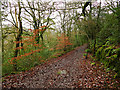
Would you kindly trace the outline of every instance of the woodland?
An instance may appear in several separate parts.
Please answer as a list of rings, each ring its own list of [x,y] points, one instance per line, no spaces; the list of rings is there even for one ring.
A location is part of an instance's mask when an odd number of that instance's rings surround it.
[[[68,1],[64,0],[60,1],[35,0],[31,1],[27,0],[21,1],[23,0],[13,1],[12,0],[8,2],[4,1],[0,1],[1,7],[0,11],[1,37],[1,45],[0,50],[2,54],[2,76],[3,78],[10,75],[15,75],[29,70],[37,66],[40,66],[50,60],[59,58],[77,48],[77,47],[81,47],[87,45],[83,52],[79,50],[78,51],[83,53],[82,57],[87,61],[87,59],[91,59],[90,65],[94,66],[97,62],[105,68],[105,72],[114,72],[113,79],[120,78],[120,0],[109,0],[101,1],[103,0],[93,2],[90,0],[89,2],[75,1]]]

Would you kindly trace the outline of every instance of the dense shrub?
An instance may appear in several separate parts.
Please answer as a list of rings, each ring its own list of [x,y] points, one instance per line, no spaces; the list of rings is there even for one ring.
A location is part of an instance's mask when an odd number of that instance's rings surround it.
[[[97,49],[96,56],[96,60],[101,61],[103,64],[104,62],[105,67],[115,71],[117,74],[118,77],[120,74],[120,48],[118,48],[113,45],[107,45],[107,43],[104,45],[103,45]]]

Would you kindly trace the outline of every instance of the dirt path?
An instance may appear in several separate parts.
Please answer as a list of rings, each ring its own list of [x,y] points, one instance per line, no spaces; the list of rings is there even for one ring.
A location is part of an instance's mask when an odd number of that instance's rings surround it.
[[[51,60],[48,62],[40,66],[38,66],[29,71],[27,71],[23,73],[10,76],[6,77],[4,83],[3,81],[3,85],[4,89],[5,87],[9,88],[13,87],[18,88],[18,87],[31,88],[109,88],[118,88],[118,86],[114,86],[119,84],[119,80],[112,80],[111,76],[110,78],[110,73],[107,73],[99,67],[93,66],[90,64],[91,62],[89,59],[87,60],[83,58],[83,54],[85,49],[86,49],[87,45],[85,45],[80,47],[79,47],[72,51],[58,58]]]

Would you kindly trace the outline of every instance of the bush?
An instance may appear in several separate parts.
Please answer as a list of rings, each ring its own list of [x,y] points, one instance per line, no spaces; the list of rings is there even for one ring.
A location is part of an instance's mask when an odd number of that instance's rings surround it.
[[[101,61],[104,65],[105,67],[115,71],[117,74],[116,73],[117,76],[116,77],[120,75],[120,48],[115,48],[114,45],[108,45],[108,41],[107,43],[104,43],[106,44],[101,46],[101,48],[100,46],[96,52],[96,60]]]

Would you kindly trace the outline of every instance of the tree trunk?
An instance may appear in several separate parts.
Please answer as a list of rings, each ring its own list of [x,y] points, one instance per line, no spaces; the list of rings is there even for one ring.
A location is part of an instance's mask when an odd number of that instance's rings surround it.
[[[94,41],[94,45],[93,54],[93,58],[95,55],[96,49],[95,45],[96,47],[96,38]]]
[[[19,30],[18,35],[16,39],[17,42],[20,42],[18,41],[22,40],[22,36],[21,38],[23,32],[21,18],[20,19],[21,15],[21,9],[20,2],[18,0],[19,12],[18,16],[19,26]],[[14,65],[14,70],[17,71],[17,63],[16,59],[13,61]],[[15,50],[15,54],[14,57],[17,57],[18,55],[19,50],[17,49]],[[16,48],[18,48],[20,45],[20,43],[17,43],[16,44]]]
[[[0,60],[4,61],[4,40],[3,36],[2,23],[2,13],[0,8],[0,23],[1,27],[0,28],[1,28],[0,39],[2,42],[0,45],[2,50],[2,54],[0,55],[2,55],[2,59]],[[0,5],[1,5],[1,4],[0,3]],[[2,44],[2,45],[1,46],[1,44]]]
[[[118,26],[119,24],[118,29],[118,43],[120,43],[120,2],[119,0],[118,10],[117,14],[118,12],[118,17],[117,15],[118,19]]]
[[[2,40],[2,61],[4,61],[4,40],[3,35],[2,24],[2,20],[0,21],[1,25],[1,32],[2,36],[1,34],[2,37],[0,37]],[[1,18],[1,17],[0,16],[0,18]]]

